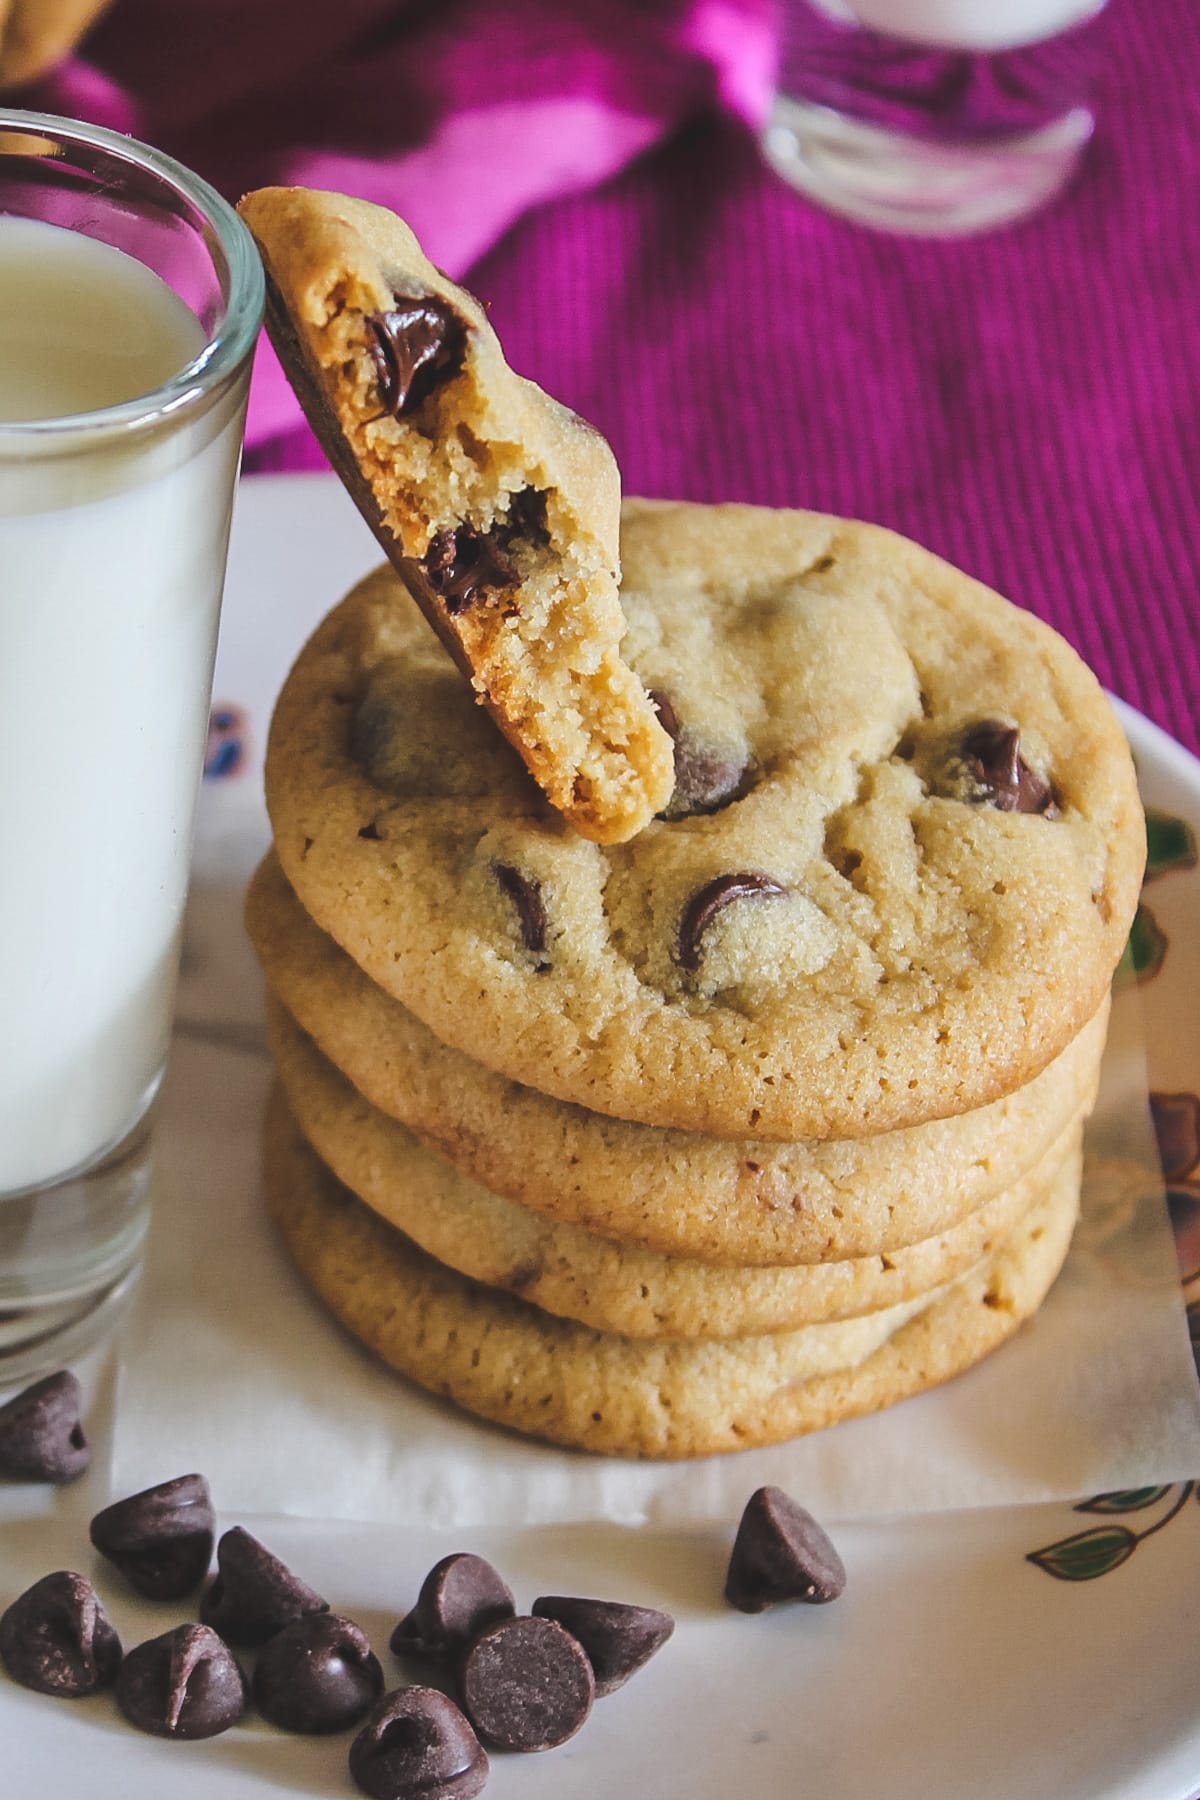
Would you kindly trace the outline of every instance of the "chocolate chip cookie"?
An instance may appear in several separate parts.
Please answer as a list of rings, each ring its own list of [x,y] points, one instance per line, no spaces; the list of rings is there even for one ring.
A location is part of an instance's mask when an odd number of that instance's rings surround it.
[[[1078,1113],[1091,1110],[1108,1019],[1108,1002],[1061,1055],[1027,1086],[972,1113],[867,1138],[785,1144],[754,1139],[726,1140],[632,1124],[553,1099],[496,1074],[439,1041],[413,1014],[374,985],[305,914],[271,856],[251,881],[246,912],[248,929],[272,989],[323,1053],[374,1106],[405,1123],[422,1142],[483,1186],[548,1216],[642,1249],[714,1263],[786,1264],[876,1256],[944,1232],[1026,1174]]]
[[[1132,765],[1121,731],[1095,678],[1054,632],[927,552],[881,529],[803,513],[639,503],[626,507],[622,547],[628,654],[676,741],[677,780],[663,815],[626,845],[589,843],[543,806],[507,744],[471,733],[462,686],[390,572],[369,577],[322,625],[300,656],[275,710],[266,784],[280,862],[305,908],[377,985],[409,1007],[442,1040],[514,1080],[614,1117],[734,1138],[852,1138],[981,1108],[1022,1086],[1058,1057],[1100,1008],[1134,913],[1145,839]]]
[[[1069,1159],[1041,1199],[984,1261],[935,1294],[861,1318],[786,1332],[714,1342],[652,1343],[591,1330],[457,1275],[413,1247],[339,1184],[307,1147],[277,1094],[267,1122],[266,1173],[270,1207],[296,1265],[320,1298],[352,1333],[399,1372],[470,1411],[538,1437],[592,1451],[640,1457],[688,1457],[777,1442],[898,1401],[958,1374],[1002,1343],[1041,1302],[1066,1254],[1078,1209],[1079,1159]]]
[[[437,1261],[481,1283],[515,1293],[547,1312],[634,1339],[717,1339],[780,1331],[869,1313],[925,1294],[978,1263],[1035,1203],[1062,1161],[1078,1156],[1081,1122],[1073,1119],[1029,1173],[939,1235],[887,1254],[798,1266],[732,1267],[643,1251],[547,1218],[489,1192],[422,1147],[403,1126],[374,1109],[326,1060],[276,1001],[268,1010],[268,1039],[293,1118],[311,1146],[339,1181]]]
[[[667,802],[672,786],[672,744],[651,700],[619,651],[624,625],[618,593],[619,475],[609,447],[594,429],[508,368],[481,305],[429,263],[404,222],[377,206],[336,194],[270,187],[248,195],[239,208],[260,247],[268,277],[268,330],[322,445],[426,617],[551,802],[581,835],[606,843],[627,840]]]

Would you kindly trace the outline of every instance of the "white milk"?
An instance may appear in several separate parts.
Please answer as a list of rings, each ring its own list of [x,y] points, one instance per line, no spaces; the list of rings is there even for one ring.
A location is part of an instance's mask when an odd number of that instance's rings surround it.
[[[839,20],[859,23],[895,37],[925,44],[980,53],[1001,51],[1044,41],[1101,12],[1106,0],[813,0],[818,9]]]
[[[0,442],[0,1194],[52,1180],[94,1159],[135,1125],[159,1078],[166,1050],[193,807],[202,757],[240,417],[225,404],[170,434],[98,454],[13,462]],[[6,423],[70,415],[148,394],[200,352],[205,336],[191,311],[151,272],[123,253],[56,226],[0,216],[0,441]]]

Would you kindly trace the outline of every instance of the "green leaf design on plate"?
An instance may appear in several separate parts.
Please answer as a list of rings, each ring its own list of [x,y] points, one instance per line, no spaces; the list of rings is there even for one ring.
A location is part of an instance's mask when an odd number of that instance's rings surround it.
[[[1125,949],[1116,970],[1115,979],[1119,981],[1133,979],[1140,985],[1152,980],[1161,967],[1168,947],[1168,940],[1148,906],[1141,902],[1136,912]]]
[[[1172,1483],[1117,1491],[1101,1494],[1077,1505],[1074,1510],[1082,1513],[1097,1514],[1120,1514],[1143,1510],[1154,1505],[1169,1493]]]
[[[1138,1535],[1125,1526],[1100,1526],[1067,1538],[1028,1554],[1026,1559],[1054,1577],[1065,1581],[1078,1582],[1095,1579],[1113,1571],[1128,1559],[1139,1542]]]
[[[1184,869],[1197,866],[1198,856],[1196,836],[1190,823],[1181,817],[1149,807],[1146,811],[1147,857],[1145,880],[1150,881],[1172,870]]]

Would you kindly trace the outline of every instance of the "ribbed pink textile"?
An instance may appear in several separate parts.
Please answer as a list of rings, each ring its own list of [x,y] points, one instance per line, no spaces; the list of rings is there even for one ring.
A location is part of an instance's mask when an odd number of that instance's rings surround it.
[[[436,8],[343,0],[335,16],[297,0],[207,0],[204,32],[185,0],[120,0],[87,54],[28,100],[120,122],[183,156],[229,191],[277,178],[352,188],[407,212],[444,266],[470,274],[515,364],[598,425],[615,446],[628,492],[808,505],[882,521],[911,534],[1043,615],[1075,642],[1107,684],[1200,751],[1200,647],[1194,546],[1200,535],[1200,131],[1200,17],[1191,0],[1114,0],[1099,133],[1076,186],[1046,213],[1012,229],[951,244],[879,236],[823,214],[791,193],[759,161],[751,126],[765,102],[770,48],[761,7],[748,0],[665,6],[469,0]],[[270,371],[255,394],[251,468],[315,467],[320,458]],[[193,17],[192,55],[161,77],[168,18]]]

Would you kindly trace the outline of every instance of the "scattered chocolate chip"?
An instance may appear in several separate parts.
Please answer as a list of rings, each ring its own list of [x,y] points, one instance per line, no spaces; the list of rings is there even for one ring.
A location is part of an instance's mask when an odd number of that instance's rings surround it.
[[[471,1641],[492,1624],[516,1615],[514,1596],[498,1573],[485,1559],[470,1553],[455,1553],[440,1560],[425,1577],[415,1606],[394,1630],[389,1647],[398,1655],[411,1653],[454,1662]]]
[[[152,1487],[113,1504],[99,1512],[90,1523],[91,1544],[114,1564],[137,1593],[154,1600],[178,1600],[195,1590],[207,1572],[213,1551],[215,1520],[208,1485],[204,1477],[193,1472]]]
[[[684,969],[695,970],[700,966],[703,935],[718,914],[731,903],[743,898],[780,896],[787,890],[779,883],[763,874],[738,873],[718,877],[704,886],[690,901],[681,920],[679,939],[680,943],[679,959]]]
[[[12,1603],[0,1618],[0,1659],[13,1680],[40,1693],[75,1698],[113,1682],[122,1656],[120,1641],[89,1580],[72,1571],[60,1571],[44,1576]]]
[[[651,690],[649,696],[658,711],[659,721],[675,744],[675,783],[670,801],[662,816],[670,819],[716,812],[740,795],[748,767],[746,759],[704,744],[691,729],[683,725],[669,696],[661,690]]]
[[[984,720],[971,727],[963,736],[960,747],[963,764],[978,792],[978,796],[1003,812],[1057,815],[1058,809],[1051,786],[1027,764],[1021,754],[1019,728],[997,720]]]
[[[200,1739],[214,1736],[236,1724],[246,1708],[247,1684],[241,1668],[219,1635],[203,1624],[188,1623],[143,1643],[128,1653],[118,1674],[115,1692],[120,1709],[134,1726],[153,1735],[183,1739]]]
[[[593,1668],[596,1698],[605,1697],[618,1689],[652,1657],[674,1632],[674,1620],[666,1613],[642,1606],[581,1598],[545,1596],[534,1601],[532,1614],[557,1621],[581,1643]]]
[[[440,533],[431,540],[422,565],[430,586],[452,616],[472,605],[484,588],[502,588],[511,586],[518,580],[515,568],[495,532],[484,535],[466,525]]]
[[[735,1540],[728,1571],[725,1594],[729,1603],[743,1612],[756,1613],[779,1601],[792,1599],[815,1603],[831,1602],[842,1593],[846,1579],[844,1565],[829,1538],[809,1513],[779,1488],[763,1487],[752,1495],[745,1508]]]
[[[414,410],[443,382],[460,368],[465,341],[465,325],[445,304],[431,297],[396,296],[392,310],[367,317],[368,343],[385,413],[397,419]]]
[[[582,1646],[574,1636],[551,1618],[520,1617],[498,1623],[483,1633],[469,1649],[462,1664],[460,1683],[464,1710],[483,1741],[506,1750],[532,1752],[551,1748],[566,1741],[582,1727],[591,1710],[596,1689],[591,1664]]]
[[[359,1722],[384,1690],[383,1670],[362,1630],[348,1619],[329,1613],[312,1613],[291,1622],[269,1640],[258,1659],[253,1682],[254,1698],[261,1713],[274,1725],[293,1732],[311,1734],[338,1732]]]
[[[518,914],[523,942],[528,950],[537,955],[545,951],[547,924],[547,916],[540,883],[534,878],[524,875],[512,865],[496,863],[494,869],[498,882],[515,907]]]
[[[308,1614],[328,1612],[328,1603],[242,1527],[234,1527],[223,1534],[217,1546],[218,1572],[201,1600],[200,1618],[234,1645],[250,1646],[264,1643],[289,1623]]]
[[[63,1370],[38,1380],[0,1408],[0,1476],[10,1479],[65,1484],[82,1474],[90,1464],[91,1450],[80,1419],[82,1398],[79,1383],[71,1371]]]
[[[454,1701],[436,1689],[416,1686],[398,1690],[384,1697],[353,1742],[349,1756],[350,1773],[360,1789],[374,1800],[475,1800],[487,1783],[490,1763],[469,1722]]]

